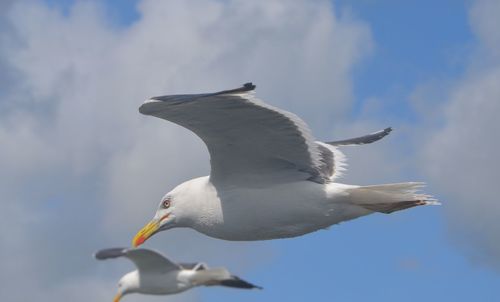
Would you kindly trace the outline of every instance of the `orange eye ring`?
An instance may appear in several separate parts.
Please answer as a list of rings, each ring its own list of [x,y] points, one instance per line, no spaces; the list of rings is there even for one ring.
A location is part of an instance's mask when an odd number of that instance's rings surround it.
[[[165,199],[162,203],[162,208],[166,209],[170,207],[171,203],[170,199]]]

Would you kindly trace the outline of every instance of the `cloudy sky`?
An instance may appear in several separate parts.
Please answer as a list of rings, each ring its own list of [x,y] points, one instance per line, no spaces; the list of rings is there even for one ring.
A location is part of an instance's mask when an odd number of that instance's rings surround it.
[[[499,301],[500,261],[500,204],[496,192],[500,163],[497,159],[500,103],[500,2],[494,0],[464,1],[302,1],[173,0],[81,1],[72,0],[0,1],[0,192],[2,209],[0,223],[0,301],[112,301],[118,278],[133,268],[127,261],[96,262],[91,256],[96,249],[129,245],[133,235],[153,214],[160,197],[181,181],[209,173],[208,155],[202,142],[185,129],[138,113],[137,108],[146,97],[165,94],[208,92],[232,88],[252,80],[257,86],[257,96],[272,104],[296,113],[306,121],[320,140],[341,139],[391,126],[396,130],[380,143],[343,150],[349,157],[349,169],[342,182],[366,184],[415,180],[428,182],[427,192],[439,198],[444,206],[418,208],[390,215],[377,214],[298,238],[265,242],[237,243],[212,239],[188,230],[173,230],[154,237],[146,245],[163,251],[173,259],[187,261],[203,260],[214,266],[223,265],[266,290],[249,292],[205,287],[172,297],[126,296],[126,301],[275,301],[279,299],[290,301],[424,301],[446,300],[463,301]]]

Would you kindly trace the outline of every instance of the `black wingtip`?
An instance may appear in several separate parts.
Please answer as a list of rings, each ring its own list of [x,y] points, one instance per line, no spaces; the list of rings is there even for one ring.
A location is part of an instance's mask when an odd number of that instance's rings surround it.
[[[379,139],[380,139],[390,134],[393,130],[393,128],[392,127],[388,127],[379,132]]]
[[[214,95],[234,94],[243,93],[255,90],[256,86],[252,82],[248,82],[244,84],[243,85],[243,86],[238,88],[229,90],[225,90],[218,92],[214,93]]]
[[[386,128],[378,131],[364,136],[354,138],[343,140],[329,142],[325,142],[328,144],[334,146],[360,145],[369,144],[377,141],[383,138],[392,132],[393,128],[392,127],[388,127]]]
[[[236,276],[231,276],[231,279],[222,280],[219,284],[223,286],[230,287],[244,289],[258,289],[262,291],[263,287],[255,285],[244,280]]]
[[[255,86],[252,82],[248,82],[244,84],[243,87],[244,88],[248,90],[246,91],[250,91],[255,89],[256,88],[256,84]]]
[[[377,141],[390,134],[393,130],[393,128],[392,127],[388,127],[378,132],[374,133],[374,137],[370,140],[365,143],[371,143]]]
[[[111,258],[117,258],[122,256],[125,255],[126,249],[127,248],[108,248],[110,249],[105,249],[97,251],[94,255],[93,255],[95,259],[99,260],[103,260]]]

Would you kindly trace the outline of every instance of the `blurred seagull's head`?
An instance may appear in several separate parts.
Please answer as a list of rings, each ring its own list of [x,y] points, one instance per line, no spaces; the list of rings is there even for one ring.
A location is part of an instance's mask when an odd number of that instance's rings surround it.
[[[118,283],[118,291],[114,298],[113,302],[119,302],[122,297],[127,294],[137,292],[139,291],[139,287],[140,285],[138,273],[137,271],[133,271],[123,276]]]

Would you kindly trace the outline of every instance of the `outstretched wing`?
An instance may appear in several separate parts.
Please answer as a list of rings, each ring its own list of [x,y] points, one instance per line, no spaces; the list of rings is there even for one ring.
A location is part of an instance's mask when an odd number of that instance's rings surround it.
[[[216,182],[254,182],[258,179],[263,181],[270,177],[274,179],[286,178],[288,180],[308,179],[321,183],[329,181],[330,175],[323,175],[320,151],[307,125],[298,117],[291,113],[271,106],[255,98],[252,92],[255,86],[248,82],[241,88],[208,94],[175,95],[154,97],[146,101],[139,109],[141,113],[158,117],[172,122],[191,130],[203,140],[207,146],[211,159],[211,181]]]
[[[153,250],[145,249],[142,248],[136,249],[118,248],[102,249],[96,253],[95,253],[94,257],[99,260],[103,260],[112,258],[125,257],[131,260],[136,266],[139,271],[144,272],[159,272],[163,273],[174,270],[180,270],[181,268],[179,265],[171,261],[161,254]]]
[[[321,164],[320,166],[322,175],[326,175],[332,181],[342,175],[346,165],[345,161],[345,157],[341,151],[336,148],[339,146],[345,146],[369,144],[377,141],[389,134],[393,129],[389,127],[384,129],[364,136],[344,140],[325,142],[316,142],[317,145],[320,152]]]
[[[366,135],[359,137],[343,140],[327,142],[325,143],[334,146],[341,146],[356,145],[360,145],[372,143],[381,139],[387,135],[392,131],[392,127],[389,127],[382,130]]]
[[[154,97],[146,101],[139,109],[141,113],[158,117],[172,122],[191,130],[206,143],[211,159],[211,182],[254,183],[258,181],[268,182],[269,178],[276,179],[296,180],[305,179],[320,183],[328,182],[341,175],[344,164],[344,156],[335,146],[368,144],[377,141],[391,132],[391,127],[368,135],[350,139],[323,143],[316,142],[305,122],[294,114],[271,106],[255,98],[253,94],[254,84],[248,83],[242,87],[215,93],[178,95]]]

